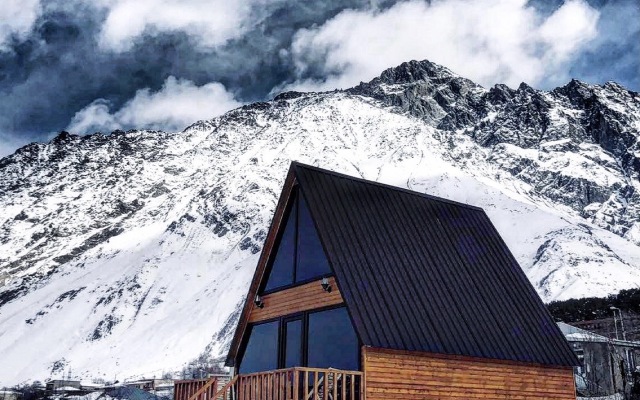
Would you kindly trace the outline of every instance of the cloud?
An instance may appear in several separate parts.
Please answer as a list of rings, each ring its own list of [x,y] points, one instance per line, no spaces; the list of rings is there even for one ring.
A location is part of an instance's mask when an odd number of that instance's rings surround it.
[[[320,26],[298,31],[293,41],[290,55],[295,63],[297,80],[285,88],[303,90],[324,90],[349,87],[377,76],[382,70],[412,59],[427,59],[446,66],[461,75],[488,86],[499,83],[516,86],[524,80],[532,85],[562,83],[567,77],[571,60],[596,36],[599,13],[582,0],[569,0],[549,15],[544,16],[522,0],[452,0],[427,2],[413,0],[397,4],[385,10],[359,11],[346,10]]]
[[[181,31],[195,37],[197,42],[200,46],[213,47],[221,45],[232,39],[240,36],[251,28],[253,24],[261,15],[259,6],[265,6],[258,0],[237,0],[233,1],[223,0],[120,0],[113,4],[105,2],[108,12],[98,41],[103,48],[118,51],[130,50],[135,39],[139,38],[145,34],[150,35],[163,32],[177,32]]]
[[[571,69],[573,75],[593,83],[602,83],[610,80],[614,80],[636,91],[640,90],[640,3],[636,0],[618,0],[604,4],[599,10],[600,16],[598,27],[598,36],[579,57],[573,64]]]
[[[565,84],[570,76],[598,84],[612,79],[637,91],[640,86],[640,27],[640,6],[637,0],[587,0],[600,11],[594,40],[587,41],[597,13],[581,1],[572,0],[562,6],[561,0],[497,1],[434,0],[430,2],[385,0],[327,0],[320,2],[288,0],[241,0],[223,3],[219,0],[153,0],[26,0],[3,0],[0,15],[0,133],[17,140],[16,144],[49,140],[50,133],[65,129],[80,110],[86,109],[86,132],[111,125],[132,128],[118,112],[145,87],[150,96],[161,91],[170,76],[199,88],[217,81],[240,102],[262,101],[284,86],[307,84],[308,89],[347,87],[376,76],[385,69],[411,59],[430,59],[488,86],[499,81],[517,85],[521,80],[545,88]],[[105,119],[92,128],[89,122]]]
[[[289,60],[278,57],[279,49],[288,48],[297,29],[323,23],[345,8],[367,7],[368,0],[328,0],[321,2],[301,2],[293,0],[273,0],[266,5],[259,0],[238,0],[243,4],[250,4],[254,9],[241,29],[249,31],[216,47],[202,44],[208,40],[204,31],[187,26],[181,31],[179,25],[171,30],[147,24],[140,36],[122,35],[122,48],[117,51],[99,45],[105,31],[107,19],[121,2],[117,0],[49,0],[41,2],[37,17],[28,35],[11,37],[6,50],[0,49],[0,132],[19,139],[21,143],[49,140],[49,134],[67,128],[75,114],[97,99],[102,99],[109,114],[114,114],[141,89],[149,88],[150,93],[159,92],[169,76],[190,81],[199,87],[218,81],[241,102],[264,101],[273,87],[292,75],[293,67]],[[185,0],[186,9],[194,9],[195,1]],[[139,16],[128,15],[125,19],[130,22]],[[155,3],[161,9],[165,4]],[[214,26],[201,29],[218,29]]]
[[[3,0],[0,9],[0,51],[4,51],[9,50],[7,46],[13,37],[20,39],[29,33],[41,11],[39,0]]]
[[[111,105],[107,100],[101,99],[96,100],[75,114],[66,130],[79,134],[93,133],[97,131],[110,132],[116,129],[127,129],[131,128],[146,129],[155,129],[169,131],[180,130],[198,120],[212,118],[241,105],[225,88],[222,84],[215,82],[198,87],[193,82],[186,80],[180,80],[170,76],[159,91],[152,93],[148,88],[137,91],[134,97],[128,101],[118,110],[112,113],[110,109]]]

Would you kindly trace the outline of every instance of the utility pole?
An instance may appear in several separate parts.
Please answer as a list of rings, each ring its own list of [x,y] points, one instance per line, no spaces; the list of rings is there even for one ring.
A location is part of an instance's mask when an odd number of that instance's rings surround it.
[[[622,337],[626,342],[626,333],[624,327],[623,318],[621,312],[621,311],[618,307],[611,306],[610,308],[613,312],[615,331],[616,329],[616,339],[619,339],[618,332],[618,330],[616,320],[616,310],[618,313],[619,319],[622,332]]]

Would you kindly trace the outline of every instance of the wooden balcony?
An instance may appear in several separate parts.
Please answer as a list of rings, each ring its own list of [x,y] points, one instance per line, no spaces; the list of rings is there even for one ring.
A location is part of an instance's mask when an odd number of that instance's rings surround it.
[[[174,396],[174,400],[364,400],[363,373],[359,371],[353,371],[299,367],[290,368],[236,376],[226,384],[221,385],[217,379],[213,378],[188,397],[179,396],[177,392]]]
[[[222,387],[230,381],[231,377],[227,375],[215,375],[208,378],[197,379],[179,380],[174,381],[174,400],[187,400],[193,398],[193,400],[208,400],[213,398],[217,389]],[[197,392],[198,396],[194,396]]]

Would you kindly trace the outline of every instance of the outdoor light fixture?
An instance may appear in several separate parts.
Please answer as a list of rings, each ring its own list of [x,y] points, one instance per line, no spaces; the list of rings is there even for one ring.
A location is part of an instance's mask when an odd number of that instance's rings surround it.
[[[256,295],[254,302],[255,306],[259,308],[263,308],[264,307],[264,303],[259,295]]]
[[[329,293],[330,293],[332,289],[330,284],[328,278],[326,278],[326,277],[322,279],[322,283],[321,283],[323,290]]]

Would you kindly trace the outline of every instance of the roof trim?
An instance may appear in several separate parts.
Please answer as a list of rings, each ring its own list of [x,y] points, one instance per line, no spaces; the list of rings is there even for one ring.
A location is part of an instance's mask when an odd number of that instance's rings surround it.
[[[263,279],[267,264],[271,256],[277,236],[283,221],[284,213],[289,202],[296,182],[293,164],[289,170],[267,234],[259,260],[251,282],[245,302],[230,347],[225,363],[226,366],[234,366],[234,361],[237,355],[248,324],[248,320],[252,309],[253,301],[258,292],[261,283]]]
[[[476,210],[485,211],[480,207],[444,198],[415,191],[410,189],[361,178],[346,174],[324,169],[310,165],[301,163],[296,161],[292,161],[291,168],[303,168],[329,175],[350,180],[380,187],[391,190],[405,193],[448,204],[450,204]]]

